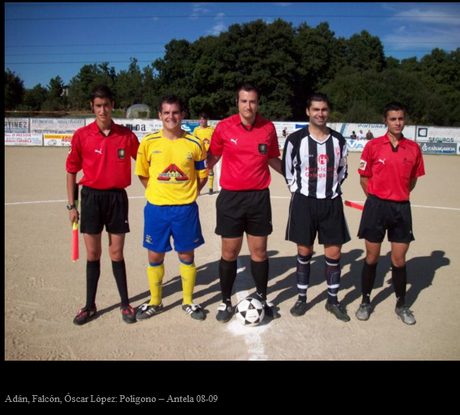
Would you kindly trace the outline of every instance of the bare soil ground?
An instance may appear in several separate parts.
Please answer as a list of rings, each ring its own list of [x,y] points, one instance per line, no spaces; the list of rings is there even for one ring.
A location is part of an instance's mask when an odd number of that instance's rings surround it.
[[[364,255],[364,243],[356,237],[361,211],[345,208],[353,240],[343,247],[341,290],[339,296],[351,316],[351,323],[342,323],[325,311],[326,285],[323,275],[324,259],[322,247],[318,246],[312,265],[312,278],[309,293],[310,309],[304,317],[294,318],[288,313],[297,296],[295,285],[295,245],[284,240],[290,196],[282,178],[274,173],[271,188],[274,232],[269,239],[270,269],[269,298],[279,309],[281,319],[266,322],[255,328],[244,328],[235,319],[224,325],[214,320],[220,300],[218,265],[220,254],[220,240],[214,233],[216,195],[203,194],[198,200],[206,244],[196,251],[196,264],[199,270],[194,297],[208,312],[205,322],[192,321],[181,309],[182,294],[178,260],[175,253],[167,254],[164,294],[165,313],[130,326],[123,322],[119,310],[119,299],[105,242],[97,303],[100,312],[97,319],[80,328],[71,323],[76,312],[85,303],[85,250],[80,237],[80,261],[71,262],[71,228],[66,210],[65,165],[67,148],[5,148],[5,360],[288,360],[458,360],[460,356],[460,310],[457,304],[460,293],[460,263],[456,238],[460,229],[460,156],[425,156],[426,176],[421,178],[412,196],[415,241],[408,253],[408,299],[418,323],[410,327],[403,324],[394,313],[395,300],[391,283],[389,244],[384,242],[373,301],[376,310],[368,322],[359,322],[354,315],[360,301],[360,276]],[[148,253],[142,248],[143,208],[145,204],[142,187],[135,176],[129,189],[131,233],[127,236],[125,254],[132,305],[137,307],[149,298],[146,270]],[[253,283],[248,271],[249,259],[245,243],[240,258],[240,273],[237,280],[234,302],[253,292]],[[349,178],[344,185],[344,200],[363,201],[357,170],[360,155],[351,153]]]

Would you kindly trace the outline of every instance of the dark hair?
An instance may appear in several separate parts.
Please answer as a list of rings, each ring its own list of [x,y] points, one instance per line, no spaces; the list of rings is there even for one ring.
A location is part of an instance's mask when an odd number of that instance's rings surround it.
[[[256,92],[258,101],[260,100],[260,91],[255,85],[248,83],[244,83],[240,85],[237,91],[236,102],[238,105],[239,98],[239,94],[241,91],[250,92]]]
[[[198,118],[200,118],[198,119],[202,118],[206,120],[210,119],[209,118],[207,114],[203,112],[201,113],[200,113]]]
[[[386,104],[383,110],[383,115],[385,120],[386,119],[389,111],[403,111],[406,116],[407,111],[405,106],[402,104],[398,102],[391,102],[387,104]]]
[[[110,88],[106,85],[102,84],[94,87],[90,95],[90,99],[92,103],[96,98],[105,99],[109,99],[112,103],[114,100],[114,95]]]
[[[176,104],[179,106],[180,112],[184,112],[185,110],[183,101],[177,96],[173,94],[171,94],[164,96],[160,101],[159,106],[159,110],[160,114],[162,111],[162,107],[164,103],[171,105]]]
[[[313,101],[321,102],[325,102],[328,105],[329,109],[332,109],[332,104],[329,99],[327,95],[323,93],[311,93],[307,98],[307,108],[310,108],[312,104]]]

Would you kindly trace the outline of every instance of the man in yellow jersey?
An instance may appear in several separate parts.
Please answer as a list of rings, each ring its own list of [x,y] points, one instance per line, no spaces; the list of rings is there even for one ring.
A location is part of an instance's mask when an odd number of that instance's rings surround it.
[[[193,294],[197,272],[194,262],[194,250],[204,243],[196,200],[199,192],[207,182],[206,150],[198,139],[182,130],[181,123],[185,115],[183,103],[176,95],[168,95],[161,100],[158,115],[163,124],[163,130],[144,137],[139,148],[135,172],[146,189],[147,204],[144,211],[145,224],[143,245],[148,251],[148,276],[151,294],[150,302],[142,305],[136,316],[138,320],[144,320],[162,311],[162,283],[164,275],[164,263],[165,253],[172,250],[170,239],[172,235],[174,242],[174,248],[179,254],[183,293],[183,310],[193,318],[199,320],[205,320],[205,313],[199,305],[193,303]]]
[[[208,125],[208,121],[209,117],[204,112],[199,115],[200,126],[196,127],[193,132],[193,135],[201,139],[205,146],[207,153],[210,147],[211,139],[212,135],[215,129],[214,127]],[[209,172],[209,193],[211,196],[214,192],[213,189],[214,177],[214,173],[212,168]]]

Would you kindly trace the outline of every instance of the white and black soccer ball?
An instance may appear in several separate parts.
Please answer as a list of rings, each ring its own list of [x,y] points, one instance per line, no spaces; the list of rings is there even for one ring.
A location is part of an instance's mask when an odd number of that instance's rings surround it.
[[[264,308],[261,302],[256,299],[251,297],[247,297],[238,303],[236,307],[235,312],[237,318],[243,325],[248,327],[257,326],[263,319],[265,315]]]

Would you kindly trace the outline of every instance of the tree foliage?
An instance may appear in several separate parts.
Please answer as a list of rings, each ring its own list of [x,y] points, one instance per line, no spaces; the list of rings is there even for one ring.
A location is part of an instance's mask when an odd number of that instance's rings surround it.
[[[13,72],[8,69],[5,72],[5,108],[13,110],[17,108],[22,102],[24,96],[25,90],[23,81]]]
[[[414,57],[400,61],[391,57],[386,58],[381,40],[365,30],[348,38],[337,38],[327,22],[311,28],[306,22],[295,27],[290,23],[279,19],[269,23],[262,20],[232,25],[220,35],[203,37],[193,42],[177,39],[166,44],[164,56],[141,70],[136,59],[132,58],[128,69],[117,72],[107,63],[83,66],[69,84],[69,94],[67,98],[58,93],[64,86],[60,77],[52,79],[46,89],[39,85],[25,92],[21,80],[8,69],[5,73],[5,108],[10,109],[21,107],[32,109],[57,108],[79,110],[89,109],[88,96],[95,84],[106,83],[115,91],[117,108],[125,108],[136,103],[144,103],[151,106],[155,115],[160,97],[170,93],[178,94],[184,100],[188,118],[195,118],[204,110],[212,119],[221,119],[236,112],[235,93],[237,85],[243,82],[253,82],[261,91],[261,113],[272,120],[306,120],[305,107],[306,97],[313,91],[323,91],[329,94],[334,104],[333,120],[345,122],[382,122],[381,110],[388,101],[399,100],[408,106],[412,123],[439,125],[460,125],[460,49],[448,53],[437,48],[420,60]]]

